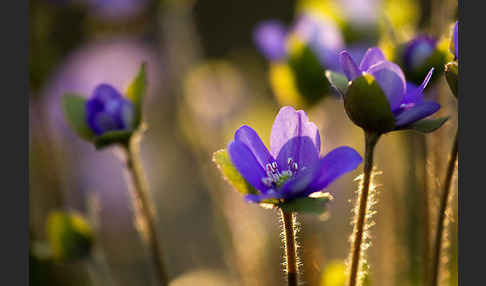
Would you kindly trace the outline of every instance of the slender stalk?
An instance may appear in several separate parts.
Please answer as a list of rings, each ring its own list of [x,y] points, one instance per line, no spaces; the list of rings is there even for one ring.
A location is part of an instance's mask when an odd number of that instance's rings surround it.
[[[444,186],[444,190],[440,199],[440,207],[438,217],[436,234],[435,239],[435,243],[433,252],[432,269],[431,286],[435,286],[438,285],[438,279],[440,264],[440,257],[442,246],[442,241],[444,229],[444,225],[448,201],[457,158],[458,154],[458,134],[456,131],[453,147],[451,151],[448,164],[443,186]]]
[[[369,189],[373,165],[373,155],[375,147],[380,135],[375,133],[365,132],[365,149],[364,176],[362,181],[362,185],[360,189],[360,195],[358,203],[359,204],[358,215],[355,224],[352,250],[350,274],[348,286],[353,286],[357,285],[358,275],[363,238],[366,217]]]
[[[134,135],[135,138],[132,139],[130,143],[125,145],[125,149],[127,157],[127,168],[133,183],[133,190],[135,209],[138,213],[139,217],[142,221],[144,227],[142,235],[146,238],[157,278],[159,283],[158,284],[162,286],[168,286],[168,279],[164,263],[161,258],[163,256],[160,244],[157,238],[156,223],[155,210],[150,199],[142,167],[139,156],[138,143],[138,138]]]
[[[287,278],[288,282],[288,286],[297,286],[297,257],[295,240],[295,236],[293,220],[293,213],[285,212],[281,210],[285,240],[285,246],[286,268]]]

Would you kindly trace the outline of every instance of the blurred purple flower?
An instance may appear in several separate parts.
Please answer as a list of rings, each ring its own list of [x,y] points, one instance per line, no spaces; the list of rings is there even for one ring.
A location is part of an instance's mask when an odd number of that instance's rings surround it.
[[[47,85],[43,91],[45,112],[48,122],[48,130],[52,137],[53,143],[65,153],[70,154],[71,158],[65,158],[64,163],[76,162],[69,167],[70,174],[77,174],[62,177],[66,190],[76,186],[80,191],[99,190],[100,198],[107,211],[104,215],[113,219],[111,226],[116,228],[116,223],[125,223],[125,220],[115,220],[116,217],[126,217],[129,222],[132,215],[126,209],[128,197],[120,194],[126,194],[127,188],[124,180],[109,180],[105,178],[122,178],[123,174],[119,159],[112,154],[111,150],[106,150],[95,152],[92,145],[81,139],[69,127],[62,113],[61,96],[68,91],[89,97],[100,82],[108,82],[119,91],[125,90],[134,78],[141,62],[147,62],[148,87],[146,107],[150,105],[150,101],[158,90],[163,79],[160,60],[155,48],[149,45],[130,38],[118,38],[118,39],[98,41],[93,43],[87,44],[70,54],[49,80]],[[69,201],[69,205],[75,205],[80,204],[78,200]],[[146,162],[150,164],[150,158],[147,158]]]
[[[108,131],[119,130],[129,130],[133,128],[134,112],[132,102],[126,99],[113,87],[107,84],[101,84],[96,87],[91,98],[86,103],[86,117],[87,123],[94,133],[99,136]]]
[[[376,47],[369,48],[358,67],[350,54],[346,51],[340,52],[340,62],[345,74],[349,81],[353,81],[354,79],[363,75],[364,73],[372,75],[381,88],[388,100],[390,107],[395,119],[395,126],[399,128],[411,124],[432,114],[439,110],[440,106],[436,101],[424,101],[423,92],[429,81],[433,72],[433,68],[430,70],[422,84],[416,88],[412,85],[407,83],[404,75],[399,66],[394,63],[387,61],[382,51]]]
[[[417,69],[424,65],[426,60],[435,52],[437,44],[437,40],[429,36],[423,35],[415,38],[406,44],[404,52],[404,64],[406,69],[413,70]]]
[[[309,46],[316,55],[322,65],[329,69],[339,69],[338,52],[344,48],[344,41],[340,31],[334,23],[326,18],[309,13],[302,13],[292,27],[286,32],[283,24],[275,20],[264,21],[257,26],[254,32],[254,38],[256,46],[269,61],[281,60],[288,56],[287,41],[289,37],[295,37]]]
[[[257,47],[263,55],[267,58],[272,61],[276,61],[284,59],[286,55],[286,49],[285,45],[286,37],[286,33],[284,25],[280,21],[274,20],[271,20],[262,22],[255,28],[253,36],[255,42]]]
[[[305,112],[301,110],[297,111],[292,106],[281,107],[273,125],[270,138],[270,152],[253,129],[245,125],[239,128],[236,132],[233,140],[228,146],[228,150],[232,163],[245,180],[255,188],[260,193],[246,195],[246,200],[250,202],[260,202],[267,199],[279,199],[290,200],[302,197],[306,197],[315,192],[320,191],[344,174],[353,170],[361,163],[362,158],[355,150],[349,147],[338,147],[323,157],[319,157],[321,142],[319,132],[315,124],[310,122]]]

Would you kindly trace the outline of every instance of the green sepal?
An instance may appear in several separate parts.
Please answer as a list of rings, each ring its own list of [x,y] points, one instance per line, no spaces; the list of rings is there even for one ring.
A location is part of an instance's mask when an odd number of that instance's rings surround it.
[[[366,74],[353,80],[348,87],[344,99],[344,104],[346,112],[351,120],[357,125],[361,127],[366,131],[377,133],[385,133],[394,129],[395,125],[395,121],[388,99],[379,85],[375,80],[372,75]]]
[[[212,158],[213,162],[217,165],[219,170],[225,179],[227,181],[239,192],[245,195],[248,194],[258,194],[257,190],[248,183],[241,175],[234,166],[232,162],[226,149],[222,149],[213,153],[213,157]]]
[[[323,77],[324,69],[317,56],[308,44],[303,48],[291,53],[288,59],[288,65],[292,70],[295,77],[297,88],[300,94],[308,106],[313,106],[330,93],[330,85],[327,79]]]
[[[432,119],[424,119],[411,124],[399,129],[405,130],[410,129],[410,130],[414,130],[423,133],[430,133],[440,128],[449,118],[450,117],[440,117],[442,118]]]
[[[116,144],[120,144],[124,145],[128,144],[129,140],[133,133],[133,131],[120,130],[116,130],[114,131],[108,131],[97,137],[95,137],[94,142],[96,149],[102,149],[109,146],[109,145]]]
[[[327,211],[327,203],[333,198],[329,195],[317,198],[313,197],[306,197],[298,198],[286,201],[277,205],[281,209],[285,212],[293,212],[315,214],[322,214]]]
[[[453,94],[457,99],[458,95],[458,63],[456,62],[449,62],[445,67],[445,76],[449,86]]]
[[[94,240],[94,236],[92,228],[84,218],[79,214],[75,212],[52,211],[48,216],[46,224],[47,232],[47,236],[53,256],[56,260],[63,261],[71,261],[86,258],[90,253]]]
[[[137,129],[142,119],[142,112],[143,100],[146,94],[147,90],[147,82],[146,63],[142,63],[139,70],[137,75],[129,86],[126,92],[127,98],[131,100],[134,106],[134,112],[135,110],[134,119],[134,129]]]
[[[95,135],[92,131],[87,124],[86,119],[86,115],[85,111],[86,101],[85,97],[76,94],[66,93],[62,98],[62,107],[64,115],[68,123],[73,130],[82,138],[89,141],[93,141]]]
[[[326,77],[328,80],[331,86],[338,94],[339,95],[344,98],[344,95],[348,86],[348,81],[345,75],[335,72],[328,70],[325,73]]]

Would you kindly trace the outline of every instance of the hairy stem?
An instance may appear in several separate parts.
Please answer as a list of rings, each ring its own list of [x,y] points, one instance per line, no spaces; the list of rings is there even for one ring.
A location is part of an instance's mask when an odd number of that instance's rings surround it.
[[[285,240],[285,246],[286,268],[287,278],[288,282],[288,286],[297,286],[297,257],[295,240],[295,236],[293,218],[293,213],[285,212],[281,210]]]
[[[438,217],[433,256],[432,265],[432,269],[431,286],[435,286],[438,285],[438,280],[440,264],[440,257],[442,246],[442,241],[444,229],[444,225],[446,214],[447,206],[449,198],[456,162],[458,154],[458,135],[456,131],[456,133],[453,146],[450,155],[446,173],[443,186],[444,186],[444,190],[440,199],[440,207]]]
[[[362,246],[364,229],[365,225],[369,190],[373,165],[373,155],[375,147],[380,135],[375,133],[365,132],[365,154],[364,171],[362,183],[360,190],[360,196],[357,202],[359,204],[358,209],[358,213],[353,233],[354,235],[352,242],[353,243],[352,248],[351,260],[348,286],[353,286],[357,285],[358,276]]]
[[[135,209],[143,225],[142,235],[147,241],[152,261],[159,285],[164,286],[168,286],[168,279],[164,264],[162,260],[162,252],[160,244],[157,237],[155,210],[150,199],[142,167],[139,156],[139,149],[138,138],[134,134],[134,138],[129,142],[131,143],[125,145],[125,149],[127,157],[127,168],[133,183],[133,190]]]

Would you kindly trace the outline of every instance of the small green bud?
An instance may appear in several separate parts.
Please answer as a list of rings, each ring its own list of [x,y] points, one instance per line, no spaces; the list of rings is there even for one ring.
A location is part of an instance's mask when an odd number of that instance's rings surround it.
[[[458,63],[456,62],[449,62],[445,67],[445,73],[446,79],[450,88],[452,92],[457,99],[458,95]]]
[[[53,257],[57,260],[62,261],[70,261],[84,258],[88,256],[92,248],[94,236],[91,226],[86,221],[80,214],[73,212],[52,211],[48,216],[46,225],[47,229],[47,234]]]
[[[345,110],[351,120],[357,125],[361,127],[366,131],[378,133],[385,133],[394,129],[395,125],[395,120],[387,98],[383,91],[372,75],[366,74],[353,80],[346,90],[344,101]]]

